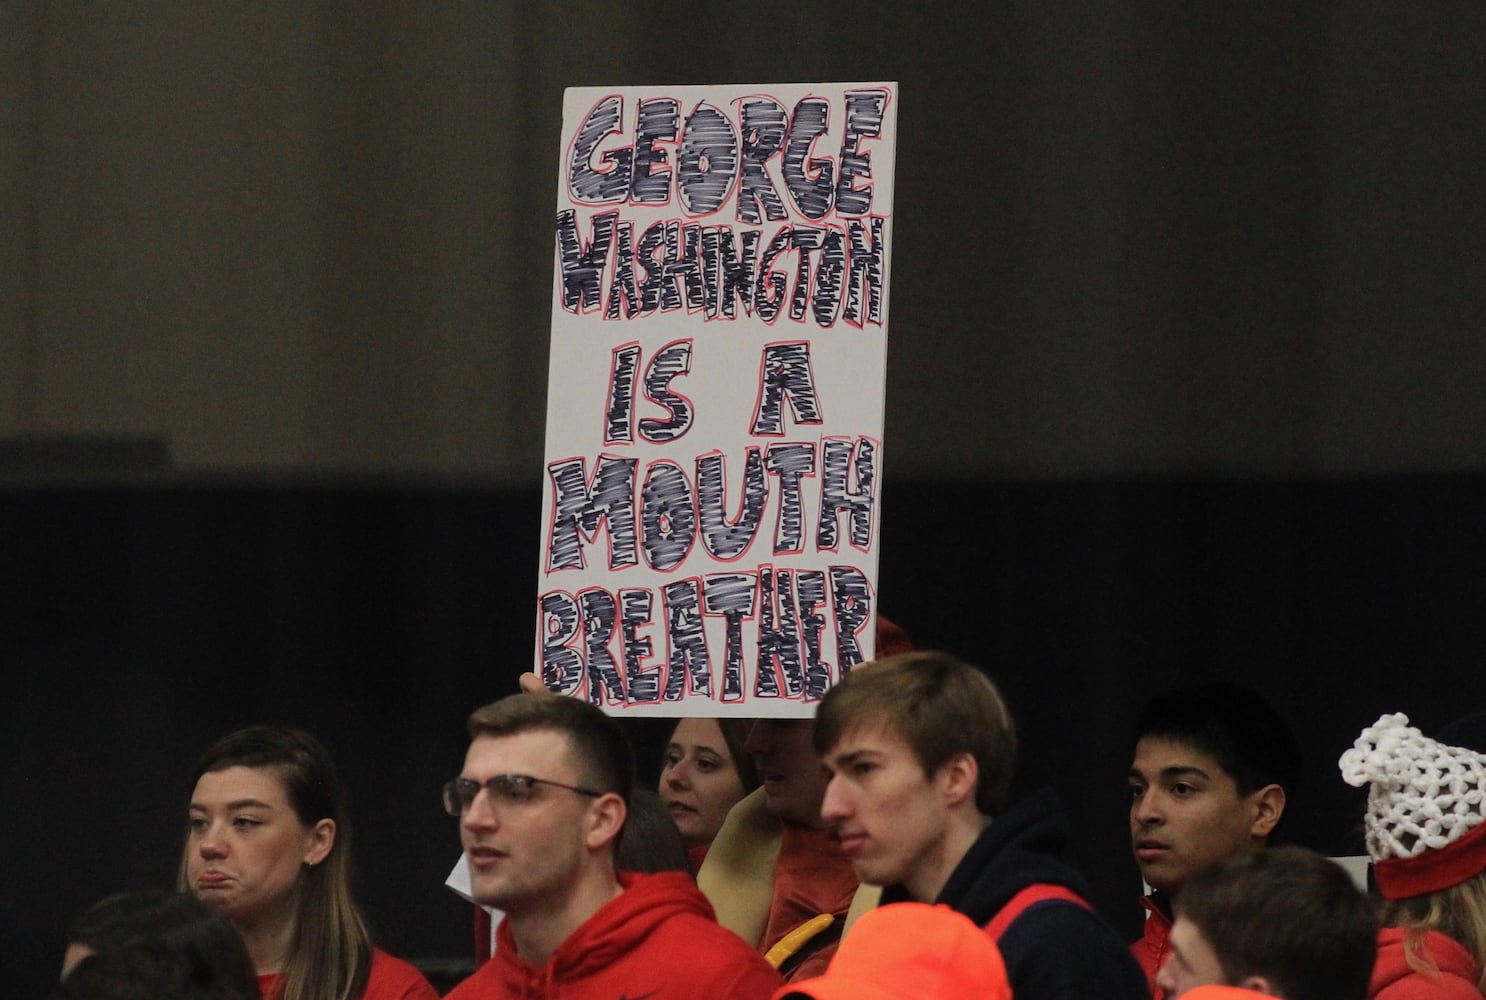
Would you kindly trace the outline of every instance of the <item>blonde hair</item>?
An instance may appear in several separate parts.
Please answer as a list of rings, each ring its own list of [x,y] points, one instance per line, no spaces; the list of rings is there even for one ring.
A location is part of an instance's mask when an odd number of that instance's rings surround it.
[[[1461,883],[1436,892],[1408,898],[1382,901],[1380,914],[1384,926],[1405,929],[1404,945],[1406,959],[1410,967],[1422,972],[1436,973],[1440,970],[1422,952],[1422,940],[1428,931],[1437,931],[1457,941],[1470,953],[1479,970],[1477,989],[1486,992],[1486,870]]]

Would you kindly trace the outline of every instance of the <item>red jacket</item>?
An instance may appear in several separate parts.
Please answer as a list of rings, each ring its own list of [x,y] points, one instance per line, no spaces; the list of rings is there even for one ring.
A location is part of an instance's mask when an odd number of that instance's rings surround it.
[[[625,891],[599,909],[560,945],[546,964],[535,966],[520,957],[507,920],[498,927],[495,955],[449,993],[444,1000],[615,1000],[621,997],[673,1000],[724,997],[739,1000],[767,1000],[784,981],[750,944],[717,923],[712,908],[687,872],[668,871],[653,874],[621,873],[619,877]]]
[[[1408,964],[1404,948],[1405,931],[1401,928],[1384,928],[1379,934],[1379,951],[1369,987],[1369,1000],[1482,1000],[1483,996],[1478,987],[1481,970],[1466,948],[1453,939],[1437,931],[1426,931],[1422,939],[1418,957],[1438,966],[1438,974],[1416,969]]]
[[[1143,926],[1142,937],[1131,945],[1131,952],[1145,974],[1153,1000],[1164,1000],[1164,992],[1156,983],[1157,973],[1169,954],[1169,944],[1172,922],[1150,895],[1141,899],[1142,906],[1147,910],[1148,914]]]
[[[372,960],[365,989],[357,1000],[438,1000],[439,994],[422,973],[410,963],[378,949],[373,949]],[[270,974],[257,977],[260,991],[264,998],[273,998],[281,985],[282,974]]]

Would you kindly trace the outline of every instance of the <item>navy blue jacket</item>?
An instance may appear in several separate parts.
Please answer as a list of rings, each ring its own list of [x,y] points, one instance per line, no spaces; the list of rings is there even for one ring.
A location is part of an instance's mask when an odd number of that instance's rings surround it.
[[[1106,920],[1091,910],[1064,900],[1044,900],[1026,909],[1002,934],[998,942],[1016,1000],[1070,1000],[1075,997],[1108,1000],[1150,1000],[1148,985],[1126,942]],[[957,865],[937,899],[985,926],[1017,892],[1036,882],[1065,886],[1086,900],[1090,893],[1083,875],[1063,858],[1068,836],[1068,822],[1056,793],[1047,787],[1013,805],[991,823]],[[908,898],[901,887],[890,887],[883,892],[882,903]]]

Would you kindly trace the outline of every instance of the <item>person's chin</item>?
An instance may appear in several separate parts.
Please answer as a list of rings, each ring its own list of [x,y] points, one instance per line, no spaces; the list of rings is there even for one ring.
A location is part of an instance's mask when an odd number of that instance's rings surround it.
[[[907,873],[889,860],[880,858],[853,858],[853,867],[860,880],[871,885],[880,886],[894,885],[903,881]]]
[[[505,911],[509,906],[511,901],[510,895],[503,884],[496,885],[471,885],[471,896],[479,905]]]
[[[1154,891],[1171,896],[1175,894],[1175,889],[1180,883],[1178,879],[1174,878],[1170,870],[1161,866],[1149,866],[1141,869],[1141,875],[1144,882]]]

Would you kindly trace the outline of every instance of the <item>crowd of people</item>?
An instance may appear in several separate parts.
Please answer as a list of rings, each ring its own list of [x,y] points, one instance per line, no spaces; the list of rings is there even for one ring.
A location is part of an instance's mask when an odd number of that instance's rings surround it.
[[[904,631],[880,618],[877,658],[846,673],[806,719],[679,719],[667,738],[656,783],[640,785],[634,747],[619,720],[584,699],[550,694],[529,674],[519,691],[473,711],[463,763],[442,789],[445,810],[459,821],[461,890],[475,904],[476,969],[446,994],[451,1000],[535,998],[807,1000],[938,998],[1169,1000],[1484,1000],[1486,985],[1486,764],[1476,720],[1430,738],[1397,713],[1367,725],[1339,761],[1341,780],[1369,791],[1363,825],[1369,862],[1366,884],[1319,852],[1281,840],[1301,772],[1298,745],[1283,716],[1257,692],[1226,682],[1189,685],[1153,697],[1134,720],[1129,746],[1130,852],[1147,889],[1143,934],[1128,942],[1093,905],[1085,878],[1065,855],[1070,825],[1054,789],[1011,798],[1018,727],[988,672],[945,653],[915,649]],[[74,921],[53,1000],[438,1000],[439,992],[416,966],[379,948],[351,890],[351,826],[344,789],[328,752],[310,733],[261,724],[229,733],[202,753],[192,773],[177,886],[107,895]]]

